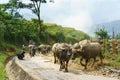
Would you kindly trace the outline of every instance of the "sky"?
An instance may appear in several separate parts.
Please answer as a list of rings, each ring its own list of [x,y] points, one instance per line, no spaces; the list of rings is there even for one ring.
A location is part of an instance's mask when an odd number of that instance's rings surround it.
[[[64,26],[65,27],[72,27],[78,30],[81,30],[87,33],[91,33],[90,32],[92,28],[92,25],[97,24],[103,23],[106,22],[110,22],[116,20],[120,20],[120,0],[54,0],[54,3],[49,3],[49,2],[46,4],[42,4],[41,11],[41,16],[44,21],[44,22],[53,23]],[[21,14],[25,15],[26,18],[30,19],[31,17],[35,17],[35,15],[30,11],[26,10],[22,10],[21,13]],[[8,0],[0,0],[0,3],[8,2]],[[28,0],[22,0],[26,3],[27,3],[30,1]],[[48,1],[50,0],[46,0]]]

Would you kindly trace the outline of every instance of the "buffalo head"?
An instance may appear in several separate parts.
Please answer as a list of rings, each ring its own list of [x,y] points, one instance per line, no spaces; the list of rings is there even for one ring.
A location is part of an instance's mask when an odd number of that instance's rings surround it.
[[[79,57],[82,51],[81,49],[72,49],[72,60],[75,60],[75,58]]]

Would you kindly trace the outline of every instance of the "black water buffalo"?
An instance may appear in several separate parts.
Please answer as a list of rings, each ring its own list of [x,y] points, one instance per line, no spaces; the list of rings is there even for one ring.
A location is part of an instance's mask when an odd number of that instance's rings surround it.
[[[60,43],[62,44],[58,43],[55,43],[52,48],[52,49],[54,56],[54,63],[56,63],[56,59],[57,57],[60,63],[60,67],[59,70],[62,71],[60,70],[65,69],[65,72],[68,72],[68,63],[72,54],[72,50],[70,45],[66,43]]]
[[[78,49],[72,49],[73,51],[72,52],[73,52],[73,56],[72,56],[72,59],[75,59],[76,57],[81,56],[81,59],[80,62],[82,66],[85,66],[85,69],[87,69],[87,64],[88,64],[88,62],[90,61],[91,58],[93,58],[94,59],[94,62],[93,62],[92,66],[95,64],[96,58],[98,56],[99,56],[102,64],[103,55],[102,55],[102,50],[101,50],[101,47],[100,44],[96,42],[84,42],[83,40],[82,42],[79,43],[80,44],[79,46],[80,46],[80,49],[78,48]],[[82,63],[83,59],[85,59],[85,64]],[[84,43],[84,45],[82,45]],[[83,42],[83,43],[82,42]]]

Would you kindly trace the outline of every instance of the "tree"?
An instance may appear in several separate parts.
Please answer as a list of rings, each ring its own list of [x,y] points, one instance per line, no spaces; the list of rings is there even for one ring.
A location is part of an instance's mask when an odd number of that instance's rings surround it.
[[[105,30],[105,27],[101,27],[103,28],[98,28],[96,32],[94,33],[96,34],[98,38],[102,39],[107,38],[109,38],[108,32]]]
[[[0,25],[1,23],[0,28],[0,35],[1,33],[0,38],[0,45],[4,39],[4,36],[5,30],[4,30],[6,26],[5,26],[3,22],[0,21]]]
[[[3,11],[6,11],[10,13],[13,17],[17,18],[21,18],[22,20],[23,17],[19,12],[22,7],[23,9],[23,5],[21,1],[19,0],[8,0],[10,1],[6,4],[2,4]]]
[[[41,13],[40,8],[42,3],[47,3],[47,1],[45,0],[29,0],[33,2],[29,4],[28,8],[31,9],[34,14],[37,15],[39,28],[39,33],[38,31],[39,38],[41,38],[41,34],[43,30],[42,29],[42,23],[41,22],[40,11]],[[53,2],[53,0],[50,0],[50,2]]]
[[[42,30],[44,33],[44,29],[42,28],[42,24],[43,20],[42,22],[40,15],[41,10],[40,12],[41,4],[43,3],[47,3],[47,0],[29,0],[32,1],[28,4],[22,3],[25,1],[17,0],[10,0],[9,3],[5,4],[4,5],[4,11],[8,11],[8,9],[10,13],[13,17],[18,18],[24,18],[20,15],[19,11],[20,9],[25,8],[32,10],[33,13],[37,16],[38,20],[38,27],[39,25],[38,34],[39,38],[41,38]],[[51,2],[55,2],[53,0],[49,0]]]

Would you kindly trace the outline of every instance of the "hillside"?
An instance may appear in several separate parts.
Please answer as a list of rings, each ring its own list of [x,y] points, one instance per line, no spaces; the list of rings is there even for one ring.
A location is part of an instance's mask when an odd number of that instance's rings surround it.
[[[89,35],[79,30],[75,30],[74,28],[67,27],[63,27],[60,25],[53,24],[47,23],[43,24],[47,27],[46,31],[52,36],[54,36],[58,34],[59,33],[63,33],[64,37],[65,37],[65,41],[70,42],[75,42],[80,40],[88,38],[87,39],[89,38]]]

